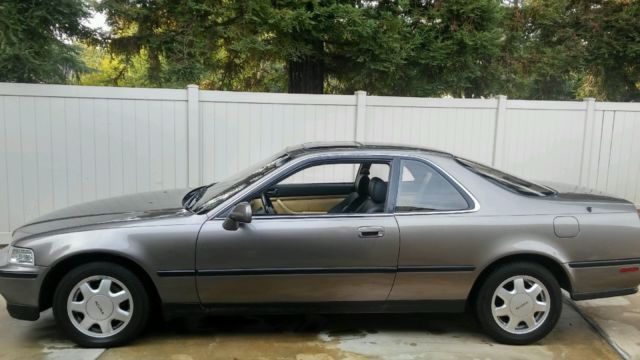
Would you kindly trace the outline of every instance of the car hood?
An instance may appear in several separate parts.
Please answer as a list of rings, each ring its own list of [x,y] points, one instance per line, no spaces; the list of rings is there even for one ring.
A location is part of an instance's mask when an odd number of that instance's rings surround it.
[[[602,191],[581,186],[563,183],[541,181],[540,183],[553,189],[558,192],[557,198],[570,201],[589,202],[623,203],[629,203],[628,201]]]
[[[176,189],[141,193],[110,198],[83,203],[54,211],[37,218],[14,231],[13,236],[14,241],[51,232],[56,232],[83,227],[102,224],[120,222],[130,222],[155,219],[190,215],[191,213],[182,208],[182,198],[188,193],[190,189]]]

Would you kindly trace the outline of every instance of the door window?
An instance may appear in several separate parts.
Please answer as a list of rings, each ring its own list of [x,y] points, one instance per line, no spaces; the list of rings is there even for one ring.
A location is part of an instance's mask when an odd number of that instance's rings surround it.
[[[413,212],[446,211],[464,210],[469,208],[468,202],[461,194],[456,187],[437,171],[433,168],[422,162],[414,160],[402,160],[400,178],[396,203],[396,212]]]
[[[254,215],[299,215],[322,214],[369,213],[378,213],[385,212],[390,168],[389,163],[380,163],[371,161],[359,162],[348,161],[343,163],[324,163],[306,167],[292,174],[275,184],[269,185],[261,194],[250,199]]]
[[[353,183],[355,179],[358,168],[356,164],[339,164],[325,164],[309,167],[297,172],[283,180],[278,184],[316,184],[339,183]]]

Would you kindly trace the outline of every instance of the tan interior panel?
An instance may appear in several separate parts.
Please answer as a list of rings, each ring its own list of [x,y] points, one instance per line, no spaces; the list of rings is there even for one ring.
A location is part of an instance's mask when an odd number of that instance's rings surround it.
[[[262,202],[260,198],[254,198],[250,203],[253,214],[254,213],[259,210],[262,209],[263,205]]]
[[[288,197],[272,198],[272,202],[275,210],[279,213],[325,213],[330,209],[339,203],[344,200],[345,196],[330,196],[320,197],[314,196],[316,197]]]

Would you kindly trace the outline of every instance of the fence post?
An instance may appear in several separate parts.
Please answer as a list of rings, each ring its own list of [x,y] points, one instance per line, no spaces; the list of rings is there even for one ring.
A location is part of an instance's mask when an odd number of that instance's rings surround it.
[[[188,135],[187,139],[188,145],[187,151],[188,157],[188,183],[190,187],[198,186],[202,184],[201,171],[201,130],[199,112],[199,89],[198,85],[191,84],[187,86],[187,123]]]
[[[494,128],[494,140],[492,158],[492,166],[497,167],[501,166],[503,149],[504,145],[505,127],[506,115],[507,95],[496,95],[497,104]]]
[[[581,155],[580,172],[580,185],[585,186],[590,186],[591,161],[593,150],[593,140],[594,138],[593,127],[595,115],[595,98],[584,98],[583,100],[585,104],[585,113],[583,135],[583,150]]]
[[[365,138],[366,114],[366,99],[367,91],[355,91],[356,103],[356,114],[355,129],[354,133],[355,141],[360,142],[364,142]]]

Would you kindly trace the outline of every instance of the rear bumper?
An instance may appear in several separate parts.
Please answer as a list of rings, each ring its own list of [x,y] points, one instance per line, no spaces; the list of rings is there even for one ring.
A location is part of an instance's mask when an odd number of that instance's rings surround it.
[[[630,295],[634,294],[638,292],[638,288],[632,288],[628,289],[606,290],[605,291],[585,293],[574,293],[571,295],[572,299],[577,301],[582,300],[588,300],[592,299],[612,297]]]
[[[631,259],[621,259],[567,263],[565,267],[571,279],[572,286],[571,297],[575,300],[583,300],[608,297],[629,295],[637,293],[640,282],[640,258],[635,258]]]

